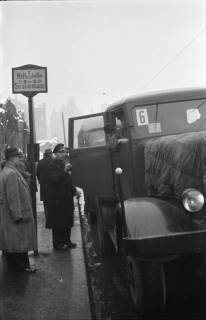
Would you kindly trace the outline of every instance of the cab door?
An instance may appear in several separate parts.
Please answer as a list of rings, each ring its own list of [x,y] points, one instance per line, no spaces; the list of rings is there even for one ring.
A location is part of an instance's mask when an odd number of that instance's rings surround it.
[[[110,197],[114,196],[114,182],[111,161],[111,156],[110,152],[106,146],[106,141],[104,119],[104,112],[90,115],[77,117],[69,119],[69,149],[70,161],[72,165],[72,171],[73,183],[77,186],[83,189],[94,196],[106,197]]]
[[[127,110],[125,111],[124,105],[123,105],[110,111],[110,121],[113,126],[113,131],[107,132],[107,139],[109,143],[116,138],[116,144],[115,148],[111,148],[111,152],[113,167],[113,171],[120,166],[123,171],[121,178],[122,184],[123,198],[126,199],[131,198],[134,194],[134,177],[133,160],[130,134],[127,116]],[[119,186],[116,186],[117,191]]]

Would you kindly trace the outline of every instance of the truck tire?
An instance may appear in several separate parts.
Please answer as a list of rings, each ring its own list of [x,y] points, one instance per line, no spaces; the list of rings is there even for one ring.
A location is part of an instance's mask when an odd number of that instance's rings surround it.
[[[163,309],[165,305],[166,299],[166,285],[164,269],[163,264],[137,260],[136,258],[131,256],[127,256],[126,261],[126,265],[128,280],[128,285],[131,298],[133,304],[136,309],[139,316],[150,316],[159,315]]]

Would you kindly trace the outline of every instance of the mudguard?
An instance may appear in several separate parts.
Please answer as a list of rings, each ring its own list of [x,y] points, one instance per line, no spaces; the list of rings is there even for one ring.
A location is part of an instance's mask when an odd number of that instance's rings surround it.
[[[188,253],[197,253],[206,251],[206,225],[203,219],[195,219],[191,213],[187,213],[183,208],[175,202],[165,200],[157,198],[148,198],[135,198],[129,199],[124,202],[125,210],[125,215],[127,231],[127,236],[123,239],[126,250],[130,252],[135,252],[139,255],[166,255]]]

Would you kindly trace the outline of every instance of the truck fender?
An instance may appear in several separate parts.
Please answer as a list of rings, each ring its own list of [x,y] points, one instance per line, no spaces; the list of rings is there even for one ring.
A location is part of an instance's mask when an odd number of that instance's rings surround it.
[[[145,198],[132,198],[124,201],[126,226],[129,238],[141,238],[146,237],[166,235],[173,234],[177,232],[185,232],[194,230],[195,226],[189,214],[184,209],[179,206],[175,205],[175,202],[170,201],[170,202],[162,199],[143,197]]]

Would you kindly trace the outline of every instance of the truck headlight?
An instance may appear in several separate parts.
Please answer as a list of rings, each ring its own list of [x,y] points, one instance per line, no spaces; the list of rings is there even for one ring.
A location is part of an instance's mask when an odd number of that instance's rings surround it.
[[[201,210],[204,204],[204,198],[203,194],[199,191],[195,189],[191,188],[189,188],[184,191],[182,195],[182,203],[185,209],[190,212],[197,212]]]

